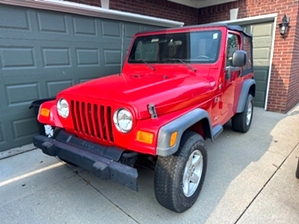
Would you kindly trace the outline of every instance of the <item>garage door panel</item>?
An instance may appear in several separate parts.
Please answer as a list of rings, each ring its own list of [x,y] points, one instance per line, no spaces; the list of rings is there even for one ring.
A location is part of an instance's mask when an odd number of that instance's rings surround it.
[[[47,32],[45,33],[52,32],[67,33],[67,28],[66,15],[62,14],[53,13],[49,12],[44,12],[38,11],[37,14],[38,30],[41,32]]]
[[[121,52],[120,50],[104,49],[104,66],[120,66],[121,60]]]
[[[262,91],[260,92],[264,91],[264,85],[268,84],[266,83],[268,82],[259,82],[262,84],[258,85],[257,84],[256,91]],[[263,98],[259,100],[265,100]]]
[[[6,7],[0,7],[0,13],[1,17],[0,24],[0,28],[3,28],[11,30],[16,29],[24,30],[28,30],[30,29],[29,22],[29,16],[28,9],[24,8]]]
[[[32,100],[39,98],[38,83],[26,83],[28,84],[13,85],[9,85],[5,87],[7,94],[8,103],[8,107],[14,107],[25,104],[27,102],[32,102]]]
[[[84,44],[80,42],[76,43],[68,42],[70,43],[65,43],[57,41],[48,41],[47,43],[43,42],[41,43],[40,50],[42,63],[41,66],[46,69],[60,68],[64,67],[66,68],[75,66],[83,62],[82,56],[88,56],[91,60],[91,56],[96,57],[92,59],[91,63],[94,63],[95,60],[99,63],[99,53],[101,50],[99,44],[93,43]],[[85,59],[84,65],[88,65]]]
[[[253,43],[254,48],[260,48],[258,47],[267,48],[271,48],[272,42],[272,38],[271,36],[269,37],[258,37],[254,38]]]
[[[34,68],[37,66],[35,65],[34,48],[32,47],[1,47],[1,53],[2,63],[1,67],[4,69],[17,68],[17,69],[26,68]]]
[[[267,64],[269,64],[269,60],[271,52],[271,49],[267,48],[255,48],[253,51],[253,55],[255,60],[254,63],[259,63],[261,61],[266,60],[267,62]]]
[[[131,39],[134,35],[135,34],[138,32],[142,31],[141,30],[140,26],[136,24],[125,24],[124,31],[125,29],[125,38],[127,38]]]
[[[263,91],[256,91],[256,94],[254,100],[254,106],[259,107],[264,107],[264,100],[263,100],[265,97],[265,92]]]
[[[70,48],[56,48],[42,47],[43,62],[43,66],[44,68],[61,67],[70,67],[71,65],[70,52]]]
[[[251,32],[254,37],[266,36],[269,37],[267,36],[272,36],[273,23],[265,23],[261,24],[256,24],[252,25]]]
[[[72,86],[74,85],[73,80],[65,80],[61,81],[57,81],[49,82],[46,83],[47,87],[48,96],[52,97],[56,97],[57,93],[58,93],[62,90]]]
[[[268,84],[265,82],[263,83],[261,83],[261,85],[258,85],[256,88],[257,93],[259,91],[260,92],[264,92],[264,88],[261,86],[262,85]],[[265,95],[264,93],[262,98],[257,98],[257,100],[262,101],[264,101],[264,97]]]
[[[270,55],[271,51],[269,48],[258,48],[253,50],[253,55],[256,60],[255,62],[257,62],[257,63],[261,60],[267,60],[269,62]]]
[[[103,52],[102,46],[95,46],[98,44],[83,44],[79,46],[81,47],[75,47],[73,51],[74,53],[75,51],[75,57],[74,55],[75,60],[73,60],[74,66],[82,67],[83,68],[87,69],[88,67],[93,68],[91,67],[95,67],[99,68],[101,66],[102,56],[101,58],[102,50]]]
[[[269,64],[269,61],[267,60],[260,59],[259,61],[255,62],[254,63],[255,66],[265,67],[265,65]],[[269,69],[269,68],[270,67],[266,68]]]
[[[267,82],[268,76],[268,69],[270,69],[266,66],[255,66],[254,69],[254,77],[256,81],[261,82]]]
[[[101,25],[103,38],[104,37],[121,38],[121,24],[119,22],[115,21],[111,21],[107,20],[108,21],[102,21]]]
[[[37,126],[32,124],[36,122],[36,120],[34,117],[30,116],[31,117],[20,118],[16,120],[13,120],[12,123],[13,131],[14,141],[18,141],[20,140],[29,138],[38,131]]]
[[[100,66],[99,49],[93,48],[88,49],[84,48],[78,48],[80,49],[76,49],[76,54],[77,62],[78,66]]]
[[[33,101],[42,98],[42,93],[40,90],[40,85],[42,84],[32,83],[27,83],[29,84],[24,84],[12,85],[4,86],[4,96],[0,96],[1,103],[0,110],[0,114],[5,115],[10,114],[13,112],[20,112],[25,111],[24,113],[26,112]],[[47,94],[43,93],[43,96]]]
[[[73,18],[74,34],[81,35],[87,35],[96,36],[97,35],[96,28],[96,20],[91,18],[81,17],[75,17]]]
[[[28,109],[21,112],[19,112],[11,110],[11,113],[0,117],[0,121],[3,125],[3,130],[4,141],[0,142],[0,151],[2,151],[7,148],[9,147],[11,148],[26,144],[32,142],[32,136],[38,132],[38,126],[35,117],[32,115],[34,114],[33,109],[30,109],[26,108]]]

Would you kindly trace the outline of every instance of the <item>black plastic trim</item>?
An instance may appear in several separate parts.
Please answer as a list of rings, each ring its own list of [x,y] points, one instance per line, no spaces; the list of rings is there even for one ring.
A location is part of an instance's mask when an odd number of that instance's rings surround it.
[[[134,168],[121,163],[119,161],[124,150],[116,147],[107,147],[84,140],[77,137],[64,131],[61,131],[57,134],[55,139],[49,138],[43,135],[39,135],[33,136],[33,143],[36,147],[41,149],[46,154],[50,156],[56,156],[62,159],[91,171],[96,175],[103,179],[110,179],[127,187],[137,191],[138,187],[137,181],[138,175],[137,169]]]

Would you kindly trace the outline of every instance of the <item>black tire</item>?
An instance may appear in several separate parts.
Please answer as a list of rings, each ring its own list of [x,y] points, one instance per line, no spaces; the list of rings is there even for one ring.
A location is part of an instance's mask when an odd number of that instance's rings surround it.
[[[187,131],[182,137],[179,149],[174,155],[163,157],[159,156],[155,167],[154,184],[155,195],[158,202],[163,206],[175,212],[182,213],[191,207],[197,199],[202,188],[206,172],[207,164],[207,154],[204,146],[204,142],[202,137],[196,133]],[[191,162],[191,157],[198,162],[193,165]],[[189,172],[187,172],[187,165],[189,168]],[[195,182],[190,181],[192,177]],[[193,170],[196,164],[197,169]],[[194,173],[198,173],[200,175],[194,175]],[[188,193],[187,186],[190,191]]]
[[[253,108],[253,98],[251,94],[248,94],[245,106],[244,111],[241,113],[236,114],[232,119],[232,127],[234,131],[245,133],[249,130],[252,122],[254,106]]]
[[[299,158],[298,160],[297,167],[295,175],[298,180],[299,178]]]

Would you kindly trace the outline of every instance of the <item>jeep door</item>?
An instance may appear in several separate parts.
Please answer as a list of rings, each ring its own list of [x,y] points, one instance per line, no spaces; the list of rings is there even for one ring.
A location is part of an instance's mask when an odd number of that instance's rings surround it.
[[[232,62],[233,53],[237,50],[241,50],[241,35],[237,32],[229,31],[227,35],[226,50],[226,59],[224,71],[223,76],[222,92],[221,101],[220,112],[222,124],[226,123],[234,114],[237,102],[236,95],[236,88],[237,82],[241,81],[240,73],[241,75],[241,67],[233,67]]]

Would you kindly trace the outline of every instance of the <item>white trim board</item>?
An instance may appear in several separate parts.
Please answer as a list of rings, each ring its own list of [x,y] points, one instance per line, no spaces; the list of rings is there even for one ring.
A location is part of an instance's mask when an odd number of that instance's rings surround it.
[[[274,21],[276,17],[277,19],[278,13],[273,13],[275,14],[270,14],[258,16],[244,18],[233,20],[220,21],[221,23],[225,23],[229,24],[233,23],[237,23],[241,25],[251,24],[255,23],[259,23],[273,21]]]
[[[184,25],[184,22],[177,21],[165,19],[133,13],[125,12],[120,11],[116,10],[107,9],[95,6],[91,6],[89,5],[71,2],[58,0],[28,0],[24,1],[16,0],[1,0],[0,3],[4,4],[42,9],[77,14],[101,18],[112,19],[129,22],[138,23],[157,26],[166,27],[180,27]]]

